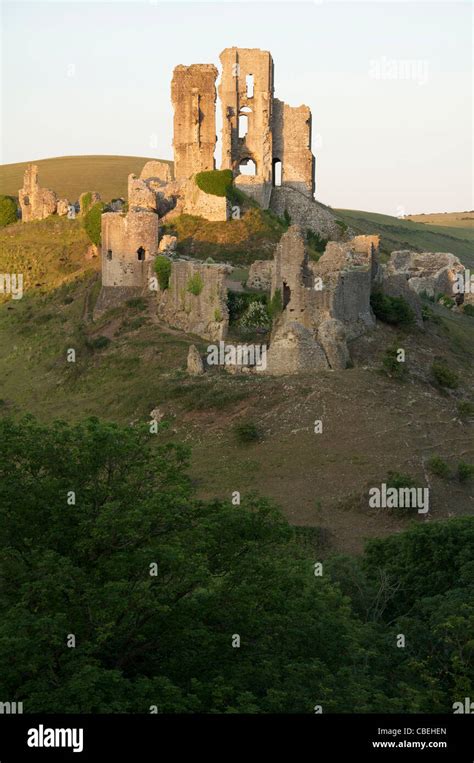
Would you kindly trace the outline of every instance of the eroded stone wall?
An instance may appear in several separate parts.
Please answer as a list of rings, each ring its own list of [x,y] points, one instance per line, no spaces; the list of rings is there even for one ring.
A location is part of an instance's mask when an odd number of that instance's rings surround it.
[[[303,193],[312,199],[315,191],[315,161],[311,149],[311,128],[312,120],[310,108],[304,105],[297,107],[292,107],[278,99],[274,99],[273,104],[272,122],[273,144],[273,162],[281,161],[281,185],[291,187]]]
[[[349,242],[329,242],[324,253],[317,263],[309,260],[303,230],[298,226],[291,226],[281,239],[274,256],[271,295],[280,292],[283,308],[273,327],[268,357],[267,372],[271,374],[293,373],[297,371],[326,368],[346,368],[350,358],[347,341],[356,337],[376,324],[370,305],[371,286],[376,268],[373,264],[377,257],[378,236],[359,236]]]
[[[226,266],[181,260],[172,262],[170,279],[168,288],[158,293],[158,315],[170,325],[188,333],[195,334],[211,341],[218,341],[225,338],[228,328],[227,290],[225,284],[228,269]]]
[[[210,221],[225,221],[230,219],[231,209],[231,205],[226,197],[209,194],[201,190],[197,185],[193,177],[185,183],[181,191],[182,197],[182,205],[178,211],[188,214],[202,217]]]
[[[272,282],[273,268],[274,265],[273,260],[258,260],[253,262],[250,266],[246,284],[248,288],[265,291],[270,291]]]
[[[29,164],[24,174],[23,188],[19,190],[19,201],[21,209],[22,222],[28,222],[34,220],[41,220],[56,212],[57,204],[57,196],[55,192],[49,189],[40,187],[38,179],[38,166],[33,164]]]
[[[151,179],[156,179],[167,183],[173,181],[173,174],[169,163],[164,161],[156,160],[149,160],[144,166],[140,174],[140,179],[144,180]]]
[[[133,174],[128,175],[128,196],[129,208],[135,207],[140,208],[154,210],[156,211],[157,205],[157,198],[156,191],[152,189],[146,181],[140,178],[138,178]]]
[[[213,170],[215,166],[214,156],[216,141],[215,108],[216,94],[215,82],[218,73],[216,67],[210,64],[196,64],[189,66],[178,65],[174,70],[171,88],[172,102],[174,110],[174,135],[173,139],[174,155],[174,173],[177,180],[190,178],[194,174],[201,171]]]

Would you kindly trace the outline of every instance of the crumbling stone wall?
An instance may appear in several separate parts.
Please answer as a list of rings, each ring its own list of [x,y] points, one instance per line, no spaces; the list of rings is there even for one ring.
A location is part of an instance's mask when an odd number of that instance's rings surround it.
[[[228,267],[222,265],[180,260],[172,262],[168,289],[159,292],[158,315],[170,325],[188,333],[192,333],[215,342],[225,338],[228,328],[227,290],[225,284]]]
[[[153,179],[161,181],[165,183],[171,182],[173,178],[172,170],[168,162],[157,160],[149,160],[144,166],[140,174],[140,179],[144,180]]]
[[[312,116],[308,106],[292,107],[278,99],[274,99],[273,104],[272,124],[273,142],[273,162],[281,161],[281,185],[294,188],[312,199],[315,191],[315,161],[311,149],[311,136]]]
[[[373,279],[377,269],[379,236],[358,236],[347,242],[328,242],[324,253],[317,263],[312,263],[312,270],[315,277],[321,278],[323,286],[320,303],[321,317],[339,319],[345,327],[348,338],[356,338],[375,325],[375,318],[370,306],[370,297]]]
[[[41,220],[56,212],[57,204],[57,197],[55,192],[49,189],[40,187],[38,179],[38,166],[33,164],[29,164],[24,174],[23,188],[19,190],[19,201],[21,209],[22,222],[28,222],[34,220]]]
[[[231,213],[231,205],[226,197],[218,196],[204,192],[197,185],[193,177],[184,184],[181,192],[183,202],[178,211],[188,214],[202,217],[210,221],[225,221],[230,219]]]
[[[265,291],[270,291],[272,282],[273,270],[273,260],[257,260],[251,264],[246,284],[248,288]]]
[[[197,172],[215,169],[214,155],[216,142],[215,109],[216,94],[215,81],[218,73],[216,67],[210,64],[195,64],[190,66],[179,65],[174,69],[171,90],[174,113],[174,171],[176,179],[187,179]]]
[[[272,298],[279,289],[284,309],[274,324],[268,355],[267,372],[271,374],[293,373],[297,371],[346,368],[350,358],[347,341],[354,338],[376,324],[370,306],[371,285],[376,268],[373,263],[377,256],[378,237],[360,236],[347,243],[329,242],[323,255],[317,263],[309,261],[302,229],[298,226],[291,226],[283,236],[275,252],[272,276]]]
[[[135,207],[145,209],[156,210],[157,206],[157,200],[156,193],[145,180],[138,178],[133,174],[128,175],[128,196],[129,208]]]
[[[455,291],[455,283],[460,274],[464,273],[465,267],[456,256],[450,253],[441,252],[431,253],[426,252],[422,253],[406,250],[392,252],[388,262],[384,269],[384,276],[386,280],[393,276],[404,276],[409,287],[418,294],[425,292],[430,296],[436,296],[441,293],[454,297]]]

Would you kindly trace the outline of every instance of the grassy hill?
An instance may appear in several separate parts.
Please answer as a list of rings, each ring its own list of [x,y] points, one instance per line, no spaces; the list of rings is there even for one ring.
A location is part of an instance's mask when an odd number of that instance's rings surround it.
[[[474,229],[468,220],[465,227],[457,225],[439,225],[427,224],[380,214],[354,210],[336,209],[337,216],[349,225],[357,234],[370,233],[379,234],[381,238],[381,250],[388,255],[393,250],[410,249],[418,251],[441,252],[450,252],[456,255],[467,267],[474,268]]]
[[[90,190],[99,192],[104,200],[127,196],[127,180],[128,174],[133,173],[139,175],[145,163],[154,157],[92,155],[90,156],[80,156],[60,157],[31,161],[39,166],[39,181],[41,185],[52,189],[61,197],[65,197],[72,201],[77,200],[82,192]],[[0,167],[0,194],[16,196],[23,183],[23,175],[28,163],[5,164]],[[171,167],[173,162],[169,161]]]
[[[93,321],[92,311],[100,286],[97,260],[86,261],[83,256],[87,244],[80,221],[53,217],[37,223],[12,225],[0,231],[0,272],[25,272],[27,287],[23,299],[0,304],[0,415],[33,413],[43,421],[59,418],[75,420],[91,415],[127,423],[149,420],[150,411],[159,405],[170,428],[159,437],[192,445],[192,476],[201,495],[229,496],[230,491],[256,491],[275,498],[292,523],[305,527],[324,552],[329,550],[358,551],[366,538],[394,533],[407,525],[411,517],[369,509],[364,499],[368,486],[382,482],[391,470],[410,474],[423,486],[429,480],[432,490],[432,519],[473,513],[472,484],[430,476],[426,462],[436,454],[446,459],[454,469],[459,461],[474,461],[472,424],[460,418],[458,403],[472,398],[474,359],[474,319],[429,303],[434,319],[427,322],[425,331],[401,332],[380,323],[376,331],[351,344],[355,367],[341,373],[327,372],[284,378],[238,378],[220,369],[192,379],[185,372],[189,343],[194,343],[205,353],[207,342],[168,328],[157,321],[153,300],[136,300]],[[404,384],[380,373],[386,348],[394,345],[406,349],[409,378]],[[459,388],[443,393],[433,383],[430,364],[439,357],[460,375]],[[236,435],[237,423],[252,422],[260,433],[258,442],[242,444]],[[324,435],[314,434],[314,421],[321,416],[324,421]],[[66,363],[67,348],[76,349],[76,363]]]
[[[474,211],[464,211],[466,212],[444,213],[434,213],[414,215],[407,216],[406,219],[417,222],[439,226],[470,228],[474,227]]]

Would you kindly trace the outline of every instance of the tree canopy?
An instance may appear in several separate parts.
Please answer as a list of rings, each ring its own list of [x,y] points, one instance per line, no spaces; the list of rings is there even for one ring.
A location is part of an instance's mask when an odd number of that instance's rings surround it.
[[[223,500],[197,501],[188,474],[189,450],[178,444],[163,444],[146,429],[119,426],[94,419],[72,425],[60,422],[45,426],[30,418],[0,421],[0,690],[2,697],[24,702],[24,712],[149,712],[155,705],[159,712],[313,712],[316,705],[326,712],[451,712],[453,702],[473,695],[474,633],[473,561],[474,525],[472,518],[420,525],[389,539],[372,542],[363,558],[333,557],[323,562],[323,575],[315,575],[315,554],[268,500],[254,495],[242,496],[240,507]],[[406,648],[396,648],[398,633],[406,634]]]

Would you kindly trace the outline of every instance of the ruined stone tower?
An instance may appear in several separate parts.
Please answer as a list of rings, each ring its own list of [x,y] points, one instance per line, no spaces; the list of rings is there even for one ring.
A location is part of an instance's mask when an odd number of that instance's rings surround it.
[[[307,106],[292,107],[274,97],[274,67],[271,54],[265,50],[233,48],[226,48],[219,57],[222,63],[222,75],[219,91],[222,108],[222,169],[232,169],[236,177],[236,184],[253,197],[264,207],[269,207],[273,187],[293,188],[312,200],[315,188],[315,166],[311,148],[311,112]]]
[[[38,175],[38,166],[33,164],[29,164],[24,174],[23,188],[19,190],[19,199],[22,215],[22,221],[25,222],[44,219],[55,212],[57,207],[57,197],[54,191],[39,186]]]
[[[268,206],[272,180],[272,116],[273,94],[273,61],[269,52],[256,49],[243,49],[234,47],[225,49],[220,56],[222,67],[222,76],[219,89],[222,111],[222,169],[231,169],[239,179],[238,184],[243,186],[243,190],[252,195],[264,206]],[[254,174],[246,174],[251,166]]]
[[[148,292],[148,280],[151,274],[151,267],[158,248],[158,215],[153,211],[137,207],[130,209],[127,214],[112,212],[105,213],[101,215],[102,287],[94,311],[94,316],[97,317],[107,310],[124,303],[127,299]]]
[[[174,110],[174,138],[173,136],[175,178],[178,180],[190,178],[194,173],[215,169],[214,155],[216,143],[215,109],[216,95],[215,81],[218,73],[216,67],[210,64],[195,64],[190,66],[179,65],[174,70],[171,88],[172,102]]]

